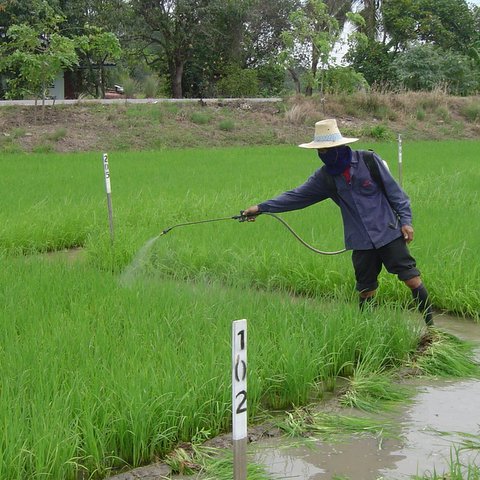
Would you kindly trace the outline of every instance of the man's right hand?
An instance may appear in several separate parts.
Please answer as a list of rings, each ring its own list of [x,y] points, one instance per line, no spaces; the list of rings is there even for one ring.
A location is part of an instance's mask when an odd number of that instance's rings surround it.
[[[249,207],[242,212],[242,215],[247,216],[247,221],[255,221],[257,215],[260,213],[258,205],[254,205]]]

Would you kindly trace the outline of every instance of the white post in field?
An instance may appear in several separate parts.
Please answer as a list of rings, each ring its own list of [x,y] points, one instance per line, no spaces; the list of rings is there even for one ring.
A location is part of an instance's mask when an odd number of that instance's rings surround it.
[[[232,433],[234,464],[233,465],[234,480],[247,480],[247,458],[246,454],[247,446],[247,321],[245,319],[232,322],[232,419],[233,429]]]
[[[398,158],[399,178],[399,182],[400,186],[403,186],[403,171],[402,166],[403,168],[402,161],[403,163],[402,140],[402,136],[400,133],[398,136]]]
[[[105,181],[105,187],[107,199],[107,203],[109,219],[109,222],[111,241],[113,245],[114,237],[113,214],[111,195],[111,187],[109,167],[108,160],[108,154],[104,152],[103,157],[103,161]]]

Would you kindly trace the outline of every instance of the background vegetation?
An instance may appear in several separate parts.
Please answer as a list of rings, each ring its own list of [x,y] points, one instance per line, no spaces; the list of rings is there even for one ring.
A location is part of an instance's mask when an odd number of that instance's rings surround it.
[[[145,0],[3,0],[0,4],[0,70],[4,74],[3,95],[13,98],[32,96],[41,98],[53,74],[66,70],[77,94],[103,97],[108,89],[119,83],[124,86],[126,96],[136,95],[201,98],[214,97],[273,96],[283,93],[303,93],[310,95],[316,92],[363,90],[379,86],[391,90],[430,90],[440,87],[454,95],[469,95],[478,92],[480,79],[480,8],[463,0],[342,0],[237,0],[231,3],[220,0],[182,0],[153,2]],[[19,28],[35,35],[28,44],[17,41]],[[76,48],[75,60],[64,51],[73,42]],[[21,75],[26,64],[36,75]],[[44,57],[43,63],[36,62],[37,58]]]

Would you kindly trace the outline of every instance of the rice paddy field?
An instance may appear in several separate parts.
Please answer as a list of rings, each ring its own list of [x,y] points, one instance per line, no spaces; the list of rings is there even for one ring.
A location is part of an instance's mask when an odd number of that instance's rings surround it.
[[[338,377],[352,378],[352,385],[366,384],[360,380],[413,364],[431,374],[432,364],[415,356],[423,328],[421,317],[411,310],[409,291],[391,275],[382,274],[378,309],[359,313],[349,252],[326,258],[304,248],[276,219],[266,216],[244,223],[230,220],[178,228],[156,239],[164,229],[179,223],[237,215],[240,210],[302,183],[319,164],[316,155],[301,149],[285,146],[111,153],[110,164],[115,235],[112,243],[109,230],[101,153],[61,154],[13,154],[0,157],[2,204],[0,215],[1,304],[0,331],[0,479],[101,479],[116,471],[163,458],[181,442],[210,438],[231,428],[230,339],[231,321],[246,317],[249,327],[248,417],[252,423],[267,411],[282,410],[322,400],[326,392],[334,390]],[[413,143],[404,145],[404,187],[412,201],[416,237],[411,247],[436,308],[478,321],[480,317],[479,141]],[[326,202],[282,216],[307,242],[325,251],[344,247],[340,213],[331,201]],[[473,370],[454,355],[463,350],[455,343],[444,374],[473,374]],[[387,143],[374,146],[396,176],[397,145]],[[347,397],[349,406],[362,403],[351,389]]]

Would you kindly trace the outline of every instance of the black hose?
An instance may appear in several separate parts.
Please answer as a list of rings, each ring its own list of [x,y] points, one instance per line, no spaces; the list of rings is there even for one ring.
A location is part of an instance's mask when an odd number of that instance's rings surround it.
[[[284,225],[300,243],[310,250],[318,254],[325,255],[337,255],[345,252],[347,250],[345,249],[334,251],[323,251],[316,248],[312,246],[302,239],[293,229],[287,222],[277,215],[273,213],[265,212],[261,213],[247,216],[242,213],[239,215],[197,221],[181,223],[174,225],[164,230],[160,234],[160,236],[165,234],[169,232],[174,228],[192,225],[215,222],[234,219],[242,222],[247,221],[249,217],[253,216],[255,217],[259,215],[267,215],[273,217]]]
[[[305,247],[318,254],[325,255],[337,255],[345,252],[346,250],[345,248],[340,250],[334,251],[323,251],[316,248],[312,246],[302,239],[293,229],[287,222],[277,215],[273,213],[263,212],[262,215],[268,215],[273,217],[284,225],[300,243],[302,243]]]

